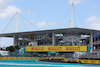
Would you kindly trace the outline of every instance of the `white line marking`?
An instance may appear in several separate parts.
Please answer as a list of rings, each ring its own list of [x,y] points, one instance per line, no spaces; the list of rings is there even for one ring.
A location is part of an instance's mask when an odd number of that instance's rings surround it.
[[[74,65],[58,65],[46,64],[24,64],[12,63],[0,63],[0,65],[16,65],[29,66],[54,66],[67,67],[74,67],[72,66],[77,67],[92,67],[90,66],[86,66]]]

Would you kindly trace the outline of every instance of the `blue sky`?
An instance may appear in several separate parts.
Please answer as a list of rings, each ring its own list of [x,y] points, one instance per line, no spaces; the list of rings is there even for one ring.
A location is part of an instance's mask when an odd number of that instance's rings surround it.
[[[70,23],[69,23],[71,19],[71,11],[72,13],[71,2],[73,1],[74,5],[74,17],[75,27],[87,28],[100,30],[100,25],[99,27],[100,23],[100,0],[5,0],[0,0],[0,24],[1,22],[0,26],[1,30],[0,28],[0,33],[2,33],[5,28],[10,20],[11,20],[12,17],[16,12],[17,11],[31,22],[33,24],[31,24],[26,20],[22,17],[21,18],[22,18],[23,22],[21,21],[20,16],[18,19],[18,32],[30,31],[39,30],[53,29],[66,28],[70,27]],[[10,33],[15,32],[15,28],[16,18],[14,18],[7,28],[4,33]],[[13,39],[3,38],[1,42],[1,46],[8,46],[13,44]],[[27,31],[26,27],[24,26],[23,21],[25,24],[27,26],[28,30]],[[70,6],[70,10],[69,8]],[[66,14],[67,12],[67,16]]]

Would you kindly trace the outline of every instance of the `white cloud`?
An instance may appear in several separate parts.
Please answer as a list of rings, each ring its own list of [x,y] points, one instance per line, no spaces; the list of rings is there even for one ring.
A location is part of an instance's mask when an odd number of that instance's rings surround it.
[[[89,22],[93,22],[98,19],[94,16],[90,17],[85,21],[89,23]]]
[[[84,3],[84,0],[69,0],[68,3],[70,4],[74,3],[76,5],[77,4]]]
[[[87,27],[87,28],[91,29],[95,29],[100,30],[100,17],[92,16],[93,17],[89,17],[86,21],[88,23],[89,23]]]
[[[12,1],[13,0],[0,0],[0,7],[1,7],[5,6],[5,4]]]
[[[54,22],[48,22],[50,23],[43,21],[42,22],[38,22],[37,25],[38,28],[51,28],[52,27],[53,29],[53,25],[55,27],[59,26]]]
[[[18,12],[22,11],[20,9],[15,6],[7,6],[4,8],[0,9],[0,18],[6,18],[10,17],[16,13],[16,10]]]
[[[46,27],[47,25],[48,24],[44,21],[37,23],[37,27]]]
[[[18,7],[10,5],[6,6],[7,3],[13,0],[0,0],[0,18],[8,18],[15,14],[16,12],[16,11],[20,13],[21,11]]]

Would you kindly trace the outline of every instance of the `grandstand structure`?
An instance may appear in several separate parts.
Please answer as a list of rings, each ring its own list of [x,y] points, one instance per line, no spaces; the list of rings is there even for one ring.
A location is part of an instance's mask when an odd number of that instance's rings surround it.
[[[14,38],[14,46],[28,46],[30,42],[30,46],[32,46],[33,43],[37,44],[34,46],[76,46],[83,45],[90,46],[88,45],[93,46],[95,44],[93,37],[94,37],[93,35],[100,32],[100,31],[96,30],[87,29],[81,28],[67,28],[63,29],[60,29],[46,30],[35,31],[23,32],[12,33],[0,34],[0,37],[7,37]]]
[[[39,52],[38,55],[42,54],[44,52],[49,55],[49,53],[51,53],[53,54],[51,55],[55,54],[51,52],[54,52],[55,50],[56,54],[58,54],[62,55],[62,52],[65,57],[70,57],[74,54],[73,53],[77,51],[88,52],[91,50],[87,48],[90,46],[93,46],[94,44],[93,39],[93,35],[100,32],[99,30],[95,30],[82,28],[65,28],[63,29],[56,29],[48,30],[32,31],[22,32],[12,33],[0,34],[0,37],[6,37],[13,38],[14,40],[14,44],[12,45],[17,46],[26,47],[26,50],[24,51],[29,52],[32,54],[32,57],[34,52]],[[48,51],[47,49],[48,47]],[[28,56],[28,53],[27,54]]]
[[[46,55],[51,56],[50,54],[52,54],[52,56],[57,56],[58,54],[63,55],[65,56],[63,57],[68,57],[66,58],[72,57],[73,53],[78,51],[81,52],[93,52],[98,48],[99,51],[99,46],[96,45],[100,44],[100,41],[96,41],[99,39],[95,35],[100,32],[100,30],[96,30],[83,28],[79,28],[75,27],[74,22],[74,11],[73,2],[72,4],[72,17],[71,28],[56,29],[46,30],[31,31],[23,32],[17,32],[17,21],[16,24],[16,32],[14,33],[10,33],[0,34],[0,37],[4,37],[13,38],[14,40],[14,41],[13,45],[16,46],[20,46],[22,47],[19,51],[18,50],[16,54],[14,51],[16,57],[19,54],[17,54],[18,52],[22,54],[20,55],[27,56],[25,55],[29,56],[32,55],[30,56],[35,56],[36,54],[34,53],[37,53],[37,57],[38,56],[42,56],[42,54]],[[87,58],[88,56],[88,58],[92,56],[93,59],[93,54],[90,53],[90,55],[89,53],[87,57],[87,54],[82,55],[81,58],[84,56]],[[17,14],[18,14],[17,12],[14,16]],[[7,28],[6,26],[5,30]],[[23,53],[24,51],[24,55]],[[100,40],[100,37],[99,38]],[[45,53],[47,54],[44,54]],[[95,55],[94,56],[95,58]],[[97,58],[97,55],[96,56]]]

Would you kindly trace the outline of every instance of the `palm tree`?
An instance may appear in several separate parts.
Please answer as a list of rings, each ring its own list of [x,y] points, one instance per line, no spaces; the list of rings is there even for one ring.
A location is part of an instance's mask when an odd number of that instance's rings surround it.
[[[6,48],[6,50],[11,52],[11,53],[15,51],[15,47],[14,46],[10,46]]]

